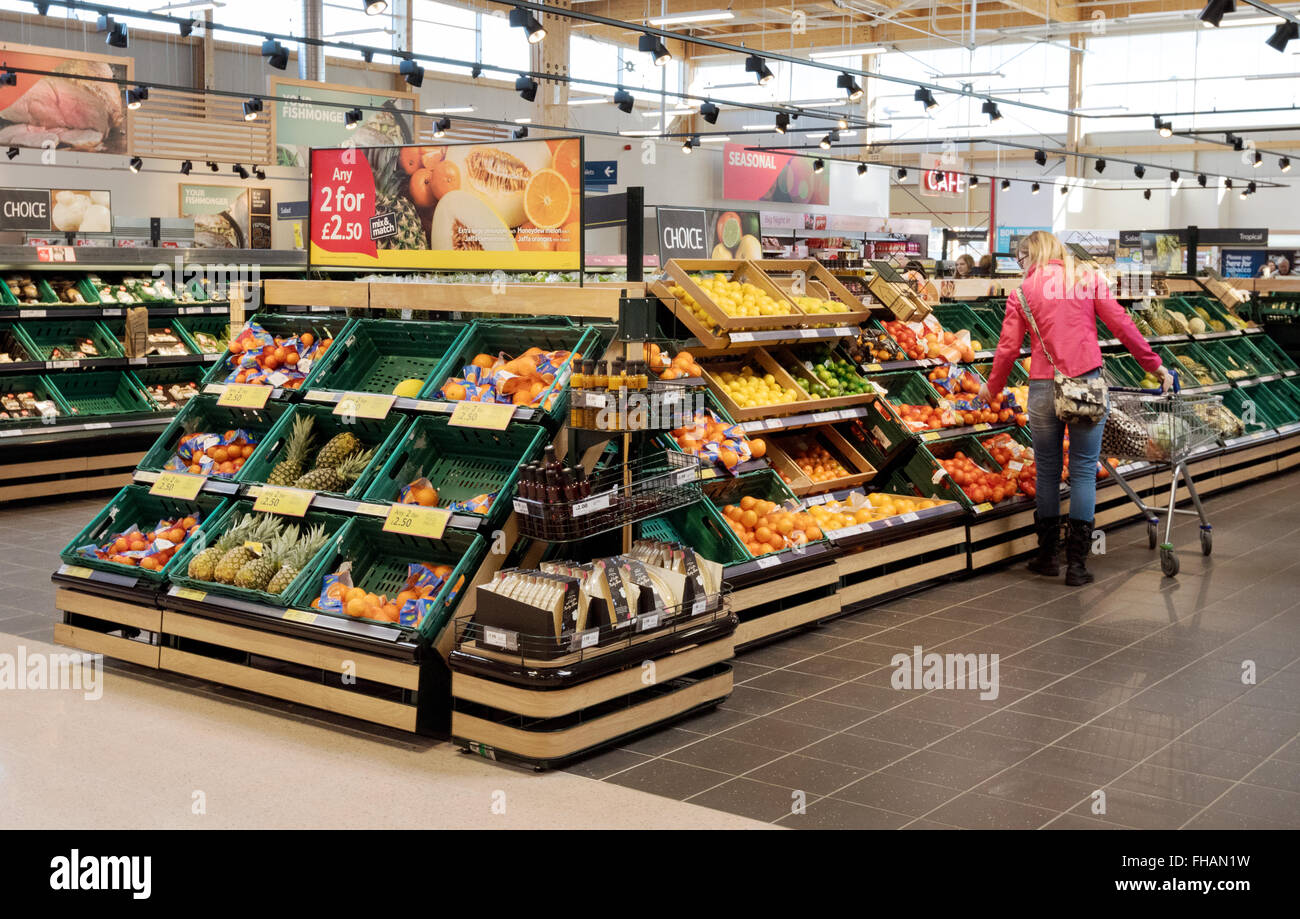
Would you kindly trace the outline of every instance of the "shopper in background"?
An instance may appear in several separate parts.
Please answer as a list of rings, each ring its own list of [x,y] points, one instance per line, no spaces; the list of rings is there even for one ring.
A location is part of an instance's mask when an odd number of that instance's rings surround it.
[[[1285,256],[1279,256],[1276,261],[1277,275],[1282,276],[1291,276],[1291,264],[1289,259]]]
[[[1096,322],[1099,318],[1145,368],[1159,375],[1166,390],[1173,380],[1124,309],[1112,297],[1107,280],[1098,273],[1078,266],[1054,235],[1038,230],[1019,243],[1017,259],[1025,275],[1021,289],[1008,297],[1000,339],[987,383],[981,387],[980,396],[985,399],[1002,390],[1029,328],[1020,299],[1026,298],[1039,334],[1030,334],[1031,364],[1028,414],[1036,466],[1036,527],[1039,553],[1028,565],[1031,572],[1052,577],[1060,573],[1057,552],[1061,532],[1060,486],[1066,425],[1057,418],[1055,407],[1054,368],[1066,377],[1098,377],[1102,363]],[[1066,584],[1074,586],[1090,583],[1094,578],[1086,569],[1094,518],[1097,465],[1106,417],[1094,424],[1069,424],[1070,517],[1066,545],[1067,565]]]
[[[972,256],[968,254],[962,254],[957,258],[955,266],[955,277],[960,278],[969,278],[975,276],[975,262]]]
[[[986,254],[980,257],[976,274],[980,277],[992,277],[994,269],[993,262],[993,258],[991,254]]]

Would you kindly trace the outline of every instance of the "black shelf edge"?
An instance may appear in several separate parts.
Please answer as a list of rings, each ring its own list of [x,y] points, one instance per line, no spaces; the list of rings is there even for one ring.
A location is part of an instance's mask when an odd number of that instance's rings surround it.
[[[22,442],[37,442],[74,436],[101,430],[147,429],[155,426],[160,433],[175,415],[176,411],[157,412],[151,415],[98,416],[108,420],[87,421],[70,424],[55,424],[24,428],[0,428],[0,439],[7,443]]]
[[[419,414],[451,415],[459,403],[399,397],[393,403],[393,409]],[[336,404],[345,395],[344,391],[324,389],[311,389],[303,391],[303,401],[321,404]],[[535,409],[517,406],[510,422],[537,423],[545,419],[545,415]],[[279,397],[273,394],[272,398]]]
[[[0,320],[53,319],[87,319],[120,318],[125,315],[125,310],[138,307],[146,307],[152,317],[174,317],[192,315],[225,315],[229,313],[229,302],[207,304],[179,304],[162,306],[145,303],[93,306],[55,306],[7,307],[0,309]]]
[[[742,430],[748,435],[807,427],[866,417],[868,408],[864,405],[818,412],[793,415],[770,419],[762,419],[740,423]]]

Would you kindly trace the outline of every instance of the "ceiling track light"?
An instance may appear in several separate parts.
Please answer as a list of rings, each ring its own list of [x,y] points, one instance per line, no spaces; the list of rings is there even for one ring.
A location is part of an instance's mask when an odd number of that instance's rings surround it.
[[[860,177],[866,175],[868,168],[867,164],[861,162],[857,167],[857,173]]]
[[[934,110],[938,105],[937,101],[929,89],[922,87],[915,90],[914,95],[914,100],[922,103],[927,112]]]
[[[1159,115],[1153,116],[1155,127],[1160,136],[1166,138],[1171,137],[1173,132],[1171,123],[1161,119]]]
[[[1207,187],[1208,179],[1205,174],[1198,174],[1196,179],[1199,186],[1203,188]]]
[[[412,58],[404,58],[399,65],[399,72],[404,78],[406,83],[411,86],[417,88],[421,87],[424,78],[425,68],[417,63]]]
[[[990,122],[995,122],[999,120],[1003,117],[997,105],[990,100],[986,100],[981,107],[982,112],[989,116]]]
[[[780,112],[775,117],[775,129],[777,133],[784,134],[787,132],[790,121],[790,117],[788,113]]]
[[[768,67],[764,59],[760,56],[751,54],[747,58],[745,64],[745,72],[755,74],[759,85],[768,85],[774,78],[774,74]]]
[[[345,129],[350,131],[356,129],[363,119],[363,113],[359,108],[355,108],[345,113]]]
[[[261,180],[265,180],[266,174],[264,170],[259,166],[255,166],[253,172],[257,179]]]
[[[2,74],[0,74],[0,87],[17,85],[17,73],[12,70],[7,70]]]
[[[1279,160],[1279,167],[1281,172],[1285,173],[1290,171],[1291,167],[1291,160],[1287,157],[1281,157]]]
[[[471,78],[477,80],[482,76],[483,70],[480,64],[475,64],[471,69]]]
[[[381,14],[386,11],[388,4],[387,0],[362,0],[362,6],[367,16],[373,16]]]
[[[7,158],[11,160],[15,159],[19,154],[19,148],[15,146],[12,146],[7,149],[6,154]]]
[[[538,89],[538,85],[537,81],[526,75],[520,75],[515,82],[515,90],[520,95],[523,100],[531,103],[535,100]]]
[[[682,145],[682,152],[687,155],[691,154],[694,147],[700,146],[700,139],[698,135],[693,135],[685,140]]]
[[[536,44],[544,40],[547,34],[546,30],[529,9],[514,7],[509,14],[509,24],[514,27],[524,28],[527,36],[527,41],[531,44]]]
[[[249,122],[254,121],[263,110],[263,101],[259,98],[251,98],[243,103],[244,121]]]
[[[237,163],[232,166],[232,172],[240,176],[241,179],[247,179],[249,175],[248,170],[241,164]]]
[[[632,94],[624,89],[620,88],[614,92],[613,100],[617,108],[624,113],[631,113],[635,104],[635,100]]]
[[[840,116],[837,120],[837,128],[841,130],[847,129],[849,125],[848,120],[844,116]]]
[[[1230,132],[1225,132],[1225,139],[1226,143],[1232,146],[1235,151],[1242,151],[1244,148],[1244,142],[1242,138]]]
[[[139,173],[143,165],[143,161],[141,157],[137,156],[132,156],[129,161],[129,168],[132,173]]]
[[[904,167],[899,167],[896,172],[897,179],[901,181],[906,179],[908,174],[908,170]]]
[[[434,127],[434,138],[442,138],[450,128],[452,123],[450,117],[444,116],[436,121]]]
[[[188,175],[192,172],[193,164],[189,159],[182,162],[179,170],[181,174]]]
[[[147,101],[149,94],[147,86],[138,86],[133,88],[129,88],[125,90],[126,103],[128,110],[135,110],[139,109],[144,101]]]
[[[1135,165],[1133,171],[1135,176],[1140,179],[1144,177],[1146,171],[1144,165]]]
[[[841,72],[837,78],[837,88],[843,89],[847,94],[850,101],[858,101],[864,96],[864,90],[854,79],[852,75],[846,72]]]
[[[1272,36],[1266,40],[1266,44],[1280,53],[1285,51],[1286,46],[1291,40],[1300,38],[1300,26],[1295,21],[1287,20],[1277,25]]]
[[[813,161],[813,170],[814,174],[820,174],[825,169],[825,160],[818,158]]]
[[[719,107],[711,102],[705,101],[699,106],[699,113],[705,122],[711,125],[716,124],[720,113]]]
[[[275,69],[286,70],[289,54],[288,49],[276,39],[268,38],[261,45],[261,55],[266,58],[268,65]]]
[[[1094,167],[1095,171],[1099,174],[1103,173],[1106,167],[1106,161],[1103,159],[1097,159],[1094,163]]]
[[[823,150],[829,150],[833,144],[839,142],[840,138],[838,131],[831,131],[820,140],[819,145]]]
[[[1231,190],[1233,188],[1233,184],[1231,179],[1225,178],[1223,184],[1225,189]]]
[[[370,48],[366,48],[361,51],[364,62],[368,64],[373,63],[374,55],[374,50]]]
[[[44,0],[34,0],[34,5],[38,14],[44,16],[48,14],[50,4]]]
[[[1151,200],[1151,189],[1144,189],[1143,196],[1145,200]]]
[[[128,31],[126,25],[115,21],[112,17],[106,14],[102,14],[97,17],[96,24],[96,31],[107,33],[105,41],[110,46],[120,48],[127,48],[129,44]]]
[[[1198,17],[1204,27],[1218,27],[1224,15],[1235,11],[1235,0],[1210,0]]]
[[[1181,178],[1180,174],[1178,170],[1172,170],[1169,174],[1170,182],[1176,185],[1180,182]]]
[[[527,125],[521,125],[513,131],[513,137],[516,139],[526,139],[529,135],[529,130]]]
[[[1000,188],[1002,191],[1006,191],[1010,189],[1011,183],[1009,179],[1003,178],[1000,183]]]
[[[1034,158],[1035,163],[1041,167],[1045,167],[1047,162],[1046,152],[1040,149],[1035,151],[1033,159]]]
[[[664,66],[673,58],[666,46],[657,35],[642,33],[638,39],[638,49],[642,52],[650,54],[656,66]]]
[[[1069,186],[1064,184],[1060,188],[1060,194],[1063,196],[1069,193]]]
[[[979,185],[979,176],[975,175],[971,175],[969,178],[969,187],[973,188]]]
[[[1041,190],[1041,186],[1038,182],[1034,182],[1031,186],[1031,193],[1035,195],[1039,194]]]
[[[196,24],[193,20],[184,20],[179,23],[179,30],[181,37],[189,37],[192,33]]]
[[[1254,154],[1252,164],[1253,168],[1258,168],[1262,165],[1263,161],[1263,154],[1257,151]]]

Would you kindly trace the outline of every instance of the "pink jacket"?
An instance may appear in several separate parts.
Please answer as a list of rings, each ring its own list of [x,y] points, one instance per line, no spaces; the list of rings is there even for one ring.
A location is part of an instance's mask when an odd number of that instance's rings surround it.
[[[1104,278],[1091,271],[1082,271],[1073,289],[1067,291],[1062,263],[1055,259],[1044,266],[1031,269],[1020,288],[1020,296],[1027,296],[1040,333],[1046,340],[1059,369],[1068,376],[1080,376],[1103,365],[1095,321],[1098,317],[1132,354],[1144,369],[1154,371],[1163,363],[1143,338],[1129,315],[1112,296]],[[1038,336],[1031,333],[1017,296],[1008,296],[1006,312],[988,383],[991,393],[1001,392],[1026,335],[1030,337],[1032,379],[1053,379],[1053,366],[1045,356]]]

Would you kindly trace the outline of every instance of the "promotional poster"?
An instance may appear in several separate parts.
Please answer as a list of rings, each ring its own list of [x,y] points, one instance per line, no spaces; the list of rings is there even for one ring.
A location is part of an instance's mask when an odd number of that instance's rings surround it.
[[[658,248],[661,266],[669,259],[761,259],[763,255],[760,239],[760,214],[755,211],[735,211],[718,209],[656,207],[659,238]]]
[[[414,138],[413,110],[417,97],[412,93],[361,92],[345,87],[273,77],[271,81],[271,94],[277,97],[272,118],[277,166],[306,167],[312,148],[351,146],[364,147],[411,143]],[[362,121],[354,128],[348,129],[345,115],[351,106],[361,107]]]
[[[48,76],[17,72],[15,86],[0,86],[0,147],[43,148],[51,144],[58,149],[121,154],[128,152],[128,125],[127,112],[119,86],[106,80],[131,80],[133,61],[90,53],[41,48],[0,42],[0,58],[6,66],[53,73]]]
[[[740,144],[729,143],[724,146],[723,198],[731,200],[780,202],[822,205],[829,205],[829,169],[814,173],[813,159],[766,150],[751,150]]]
[[[192,184],[180,184],[178,216],[195,219],[194,244],[196,248],[271,248],[271,190],[265,187],[219,186]]]
[[[311,150],[310,263],[314,266],[481,270],[580,270],[582,253],[582,201],[583,149],[580,137],[469,144],[328,149]]]

